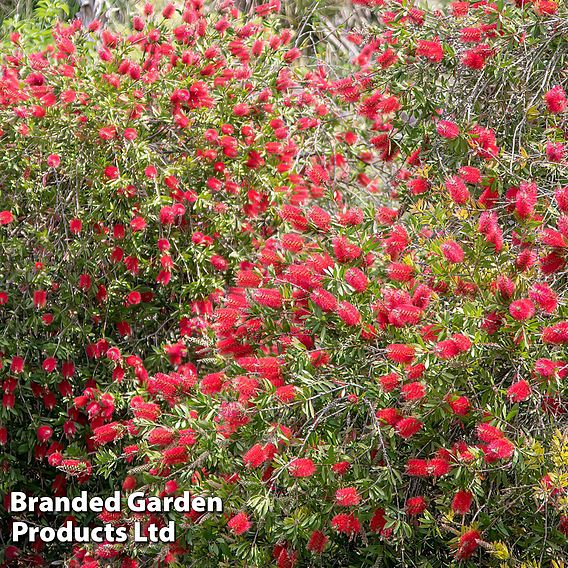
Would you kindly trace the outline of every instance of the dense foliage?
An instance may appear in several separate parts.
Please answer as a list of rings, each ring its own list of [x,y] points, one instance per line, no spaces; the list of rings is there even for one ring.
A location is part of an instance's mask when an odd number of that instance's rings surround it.
[[[567,94],[568,9],[554,2],[453,2],[447,12],[424,11],[408,2],[358,1],[375,9],[379,26],[348,36],[358,50],[350,75],[338,77],[322,63],[305,74],[291,64],[300,56],[286,31],[264,30],[278,1],[259,8],[259,19],[243,24],[226,2],[225,11],[206,21],[195,0],[180,13],[185,24],[170,24],[169,16],[133,21],[135,35],[125,40],[103,30],[93,59],[94,36],[77,25],[56,28],[54,46],[41,55],[27,53],[20,37],[6,60],[1,117],[3,164],[0,210],[3,283],[3,407],[6,489],[40,490],[26,469],[55,480],[55,490],[77,492],[84,482],[104,491],[119,481],[125,494],[141,487],[150,494],[173,495],[184,490],[223,497],[225,515],[148,515],[148,524],[175,518],[179,537],[174,546],[91,546],[75,548],[71,566],[137,565],[276,566],[563,566],[568,536],[568,483],[566,249],[568,242]],[[127,525],[133,518],[103,513],[98,521]],[[11,547],[5,560],[32,558]]]
[[[242,21],[229,6],[222,15],[206,20],[197,1],[177,12],[172,5],[156,15],[151,4],[133,22],[130,36],[101,29],[96,21],[85,30],[80,21],[56,25],[46,46],[42,30],[12,34],[4,55],[0,94],[0,121],[2,162],[0,205],[0,316],[4,332],[0,341],[2,398],[0,441],[3,449],[1,491],[17,488],[34,493],[75,494],[83,488],[106,495],[121,479],[104,479],[105,468],[93,474],[93,430],[118,417],[126,419],[132,391],[150,375],[186,354],[187,348],[177,340],[204,324],[197,316],[210,313],[212,304],[236,271],[280,224],[274,206],[321,198],[323,189],[305,185],[301,173],[327,151],[319,148],[319,128],[329,133],[334,120],[316,93],[306,92],[294,63],[300,53],[290,43],[292,33]]]

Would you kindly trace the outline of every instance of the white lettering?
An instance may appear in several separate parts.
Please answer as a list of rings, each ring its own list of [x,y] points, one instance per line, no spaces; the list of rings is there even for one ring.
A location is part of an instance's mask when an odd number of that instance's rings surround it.
[[[27,498],[24,492],[15,491],[11,493],[10,504],[10,512],[22,512],[27,511]]]
[[[17,521],[12,524],[12,538],[14,543],[18,543],[20,538],[28,533],[29,527],[26,522]]]
[[[129,495],[127,502],[128,507],[131,511],[136,512],[146,512],[145,497],[143,492],[134,492]]]

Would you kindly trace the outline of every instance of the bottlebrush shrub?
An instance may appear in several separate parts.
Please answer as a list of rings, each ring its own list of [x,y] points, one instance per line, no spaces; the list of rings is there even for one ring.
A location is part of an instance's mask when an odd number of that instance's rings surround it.
[[[288,30],[276,31],[268,16],[279,7],[275,1],[262,10],[259,18],[243,22],[229,1],[215,14],[205,17],[199,0],[156,13],[149,3],[123,35],[101,28],[96,21],[85,30],[78,21],[54,26],[51,43],[36,49],[34,37],[14,33],[2,57],[0,88],[0,154],[3,164],[0,195],[0,319],[4,332],[0,341],[0,445],[2,449],[1,492],[17,489],[35,493],[75,494],[84,487],[107,494],[117,481],[103,481],[106,461],[93,451],[114,439],[135,434],[130,408],[147,417],[153,412],[139,407],[131,392],[171,362],[179,366],[189,349],[177,341],[203,325],[217,294],[281,223],[275,208],[286,202],[292,207],[332,191],[330,180],[334,176],[337,186],[366,171],[365,161],[346,172],[337,145],[325,147],[318,140],[324,135],[333,139],[337,121],[325,104],[326,93],[315,88],[323,73],[307,75],[293,65],[298,55]],[[191,365],[179,367],[181,382],[165,385],[152,380],[153,387],[176,394],[189,391],[195,379]],[[287,246],[293,250],[302,244],[292,234]],[[37,561],[11,550],[20,562]],[[57,557],[58,552],[38,552],[43,559]]]
[[[552,2],[484,3],[454,2],[448,13],[426,12],[406,4],[374,1],[382,25],[361,44],[360,73],[327,85],[340,102],[368,121],[369,160],[385,166],[385,182],[396,187],[399,203],[388,207],[282,206],[279,214],[286,224],[263,246],[254,265],[242,269],[214,313],[214,323],[192,341],[208,342],[188,393],[179,393],[184,380],[183,366],[153,377],[130,403],[137,432],[121,440],[122,452],[134,464],[126,489],[141,485],[155,492],[191,491],[217,494],[225,500],[226,516],[178,516],[179,540],[167,550],[168,560],[182,562],[198,557],[213,567],[226,562],[245,566],[374,565],[380,557],[387,566],[468,564],[486,566],[547,564],[565,557],[567,526],[566,392],[568,325],[565,303],[566,173],[565,153],[566,97],[562,71],[565,61],[566,7]],[[94,548],[77,554],[94,562],[103,553]],[[105,548],[104,553],[118,557],[129,552]]]

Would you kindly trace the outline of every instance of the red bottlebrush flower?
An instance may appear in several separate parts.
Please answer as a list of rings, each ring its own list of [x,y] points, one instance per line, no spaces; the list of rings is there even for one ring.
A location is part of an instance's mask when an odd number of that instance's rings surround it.
[[[335,257],[339,262],[344,263],[349,262],[358,258],[362,255],[362,250],[356,245],[348,241],[347,237],[341,236],[333,238],[332,243]]]
[[[415,365],[411,365],[406,368],[406,373],[408,378],[412,380],[422,377],[426,369],[425,364],[417,364]]]
[[[42,362],[42,367],[45,372],[52,372],[56,370],[57,366],[57,360],[53,357],[48,357]]]
[[[2,407],[7,409],[11,408],[14,408],[15,404],[15,395],[10,393],[5,393],[2,399]]]
[[[557,13],[559,7],[558,0],[536,0],[534,9],[537,14],[542,15],[551,15]]]
[[[310,353],[309,358],[310,356],[310,363],[315,367],[322,367],[328,364],[330,360],[330,356],[328,352],[323,350],[318,350]]]
[[[99,427],[94,429],[93,434],[93,439],[97,445],[103,445],[114,441],[120,438],[124,432],[124,431],[120,424],[116,423],[111,423]]]
[[[529,292],[529,298],[533,301],[547,314],[552,314],[557,309],[558,303],[558,295],[545,283],[535,283],[531,288]]]
[[[311,301],[313,302],[321,309],[326,312],[336,311],[338,303],[334,295],[322,288],[318,288],[311,293],[310,296]]]
[[[508,440],[504,438],[500,438],[492,441],[487,445],[486,450],[486,457],[492,459],[508,459],[513,455],[515,448],[514,444]]]
[[[429,60],[433,62],[439,62],[444,58],[443,49],[441,44],[439,38],[434,38],[434,40],[418,40],[416,51],[416,55],[425,57]]]
[[[458,137],[460,133],[460,129],[456,123],[446,120],[439,120],[436,126],[437,133],[444,138],[450,139],[454,139]]]
[[[394,225],[391,230],[389,236],[384,240],[383,245],[385,250],[394,261],[406,248],[411,243],[407,230],[402,225]]]
[[[257,360],[257,370],[261,377],[269,380],[273,382],[281,377],[281,362],[277,358],[273,357],[265,357]]]
[[[548,359],[541,358],[535,362],[534,371],[539,375],[544,378],[550,378],[554,376],[558,367],[558,363]]]
[[[331,216],[324,210],[318,206],[314,206],[309,210],[308,214],[308,218],[311,223],[321,230],[325,232],[329,231],[331,223]]]
[[[426,510],[427,506],[426,500],[422,496],[410,497],[406,502],[406,511],[409,516],[418,516],[422,514]]]
[[[357,517],[355,517],[353,513],[342,513],[334,516],[331,521],[331,525],[337,532],[342,533],[348,535],[353,535],[359,533],[361,529],[360,523]]]
[[[259,286],[263,278],[257,273],[252,270],[240,270],[237,275],[237,286],[247,288],[254,288]]]
[[[130,325],[125,321],[119,321],[121,322],[117,322],[116,326],[118,332],[121,336],[126,337],[132,334],[132,330]]]
[[[418,382],[413,382],[404,385],[401,389],[401,393],[405,400],[410,401],[420,400],[422,398],[426,395],[426,388],[422,383]]]
[[[530,183],[522,182],[515,197],[515,208],[517,213],[521,219],[526,219],[533,215],[534,209],[537,203],[537,187],[535,183]]]
[[[137,291],[133,291],[128,294],[126,302],[130,305],[136,305],[140,304],[141,300],[141,293]]]
[[[249,519],[247,515],[243,512],[239,512],[230,519],[227,525],[231,531],[236,535],[241,535],[248,531],[252,526],[252,524]]]
[[[336,491],[335,497],[335,501],[337,505],[348,507],[357,505],[361,502],[361,498],[357,491],[355,487],[348,487],[344,488],[341,488]]]
[[[449,240],[441,245],[441,250],[444,256],[449,262],[454,263],[460,263],[464,261],[465,256],[464,252],[462,248],[456,241]]]
[[[465,352],[469,350],[472,344],[470,339],[466,336],[460,333],[451,335],[451,340],[456,344],[460,352]]]
[[[7,225],[13,222],[14,218],[13,214],[9,211],[5,210],[0,212],[0,226],[3,225]]]
[[[514,293],[515,289],[515,285],[513,281],[509,277],[505,276],[500,276],[495,282],[495,286],[503,298],[507,299],[512,297]]]
[[[126,128],[123,133],[124,138],[129,141],[131,141],[135,140],[138,136],[138,132],[133,128]]]
[[[316,554],[321,554],[324,550],[329,540],[329,539],[322,531],[318,530],[314,530],[311,535],[307,545],[307,549],[312,552]]]
[[[315,465],[311,459],[307,458],[296,458],[289,463],[288,468],[290,475],[297,478],[309,477],[313,475],[316,471]]]
[[[14,356],[11,362],[10,371],[15,374],[19,374],[23,372],[24,368],[24,360],[22,357],[18,356]]]
[[[346,301],[342,301],[339,305],[337,309],[337,314],[347,325],[352,326],[358,326],[361,322],[361,316],[357,308],[350,303]]]
[[[458,544],[455,556],[457,559],[464,560],[470,558],[475,552],[479,546],[479,542],[481,538],[479,531],[475,530],[469,530],[461,535]]]
[[[52,428],[49,426],[39,426],[36,432],[37,438],[40,443],[43,443],[49,440],[52,436],[54,432]]]
[[[449,473],[451,469],[450,463],[447,459],[439,458],[433,458],[427,462],[429,474],[434,477],[441,477]]]
[[[423,284],[418,285],[414,291],[412,299],[412,304],[413,304],[422,310],[424,310],[428,307],[433,291],[430,287]]]
[[[119,171],[117,167],[111,166],[107,166],[104,171],[104,174],[106,178],[110,180],[114,180],[118,179],[119,175]]]
[[[61,160],[60,156],[56,154],[50,154],[47,159],[47,166],[55,168],[59,167]]]
[[[137,483],[136,478],[133,476],[128,476],[123,480],[122,485],[122,487],[123,491],[130,491],[137,487]]]
[[[437,343],[434,350],[437,356],[441,359],[447,360],[455,357],[460,354],[460,350],[457,343],[451,339],[447,339]]]
[[[188,461],[188,456],[186,447],[180,446],[175,446],[170,448],[166,448],[162,453],[162,460],[165,465],[170,465],[183,464]]]
[[[387,358],[394,362],[404,364],[408,364],[412,363],[415,357],[415,350],[413,346],[402,344],[392,344],[387,347]]]
[[[531,388],[529,384],[526,380],[521,380],[511,385],[507,390],[507,395],[509,399],[513,402],[521,402],[529,398],[531,392]]]
[[[8,432],[7,428],[3,427],[0,427],[0,446],[6,445],[8,440]]]
[[[568,102],[566,94],[564,90],[560,85],[556,85],[545,94],[544,98],[549,112],[556,114],[563,112],[568,107]]]
[[[458,398],[448,400],[448,403],[453,413],[459,416],[465,416],[469,413],[470,407],[470,403],[467,397],[463,396],[456,397]]]
[[[499,429],[487,423],[482,423],[477,426],[476,430],[478,438],[482,441],[488,443],[498,439],[504,438],[503,432]]]
[[[451,506],[453,511],[457,514],[464,515],[468,513],[471,507],[473,494],[467,490],[459,490],[454,496]]]
[[[224,385],[223,378],[224,380],[224,376],[222,372],[212,373],[204,376],[200,383],[200,389],[203,394],[207,394],[209,395],[217,393],[221,391]]]
[[[296,387],[293,385],[284,385],[277,388],[275,394],[277,398],[281,401],[285,403],[290,402],[294,400],[296,396]]]
[[[320,282],[319,276],[314,275],[313,271],[309,267],[304,264],[295,264],[288,267],[285,273],[285,277],[288,282],[305,290],[310,290]]]
[[[172,207],[165,206],[160,209],[160,223],[163,225],[173,225],[175,221],[176,216]]]
[[[421,430],[423,425],[421,421],[414,417],[408,417],[400,420],[396,423],[395,428],[397,432],[402,438],[407,439],[411,438],[414,435]]]
[[[350,467],[350,463],[347,461],[342,461],[334,464],[331,468],[333,472],[337,475],[343,475],[348,471]]]
[[[482,178],[480,170],[478,168],[470,166],[462,166],[459,170],[459,176],[467,183],[472,184],[476,184],[480,183]]]
[[[274,309],[280,309],[282,306],[282,296],[280,290],[276,289],[266,288],[259,288],[254,291],[254,298],[260,305]]]
[[[376,57],[376,62],[382,69],[386,69],[394,64],[398,61],[398,57],[396,53],[390,48],[385,51]]]
[[[460,30],[460,40],[465,43],[479,43],[482,38],[482,33],[481,29],[473,27],[465,27]]]
[[[378,111],[384,114],[388,114],[396,112],[401,109],[401,105],[396,96],[390,96],[385,98],[380,102],[378,103],[377,108]]]
[[[136,418],[147,420],[151,422],[155,422],[161,413],[160,407],[156,403],[133,402],[131,406],[133,410],[133,413]]]
[[[509,309],[509,313],[515,320],[520,321],[524,321],[533,317],[535,313],[535,308],[533,302],[529,299],[522,299],[514,301],[510,304]]]
[[[296,565],[298,556],[297,551],[292,550],[288,550],[287,546],[281,545],[275,545],[273,555],[277,561],[277,568],[294,568]]]
[[[565,213],[568,212],[568,186],[564,186],[566,187],[558,188],[555,192],[555,198],[558,206],[561,211]]]
[[[387,266],[387,274],[389,278],[395,281],[402,282],[408,282],[412,277],[414,272],[414,268],[409,265],[397,262],[393,262]]]
[[[174,15],[175,11],[175,5],[170,3],[166,5],[162,12],[162,15],[164,19],[169,19]]]
[[[481,44],[465,51],[462,57],[462,61],[463,65],[471,69],[480,70],[484,68],[487,59],[492,55],[492,51],[487,44]]]
[[[568,246],[568,241],[561,232],[550,228],[545,228],[542,232],[540,238],[541,242],[545,245],[555,248],[564,248]]]
[[[290,233],[282,235],[281,240],[282,247],[287,250],[293,252],[299,252],[304,248],[305,242],[303,238],[299,234],[295,233]]]
[[[469,133],[472,138],[471,142],[476,150],[476,154],[485,159],[491,159],[495,157],[499,154],[500,150],[496,145],[496,141],[495,134],[492,129],[488,129],[477,125],[473,127]],[[486,46],[479,46],[479,49],[484,49]]]
[[[460,177],[456,175],[446,180],[445,185],[449,193],[451,199],[457,204],[461,205],[466,203],[470,197],[469,191],[464,182]]]
[[[548,159],[552,162],[558,163],[563,161],[566,154],[566,147],[561,143],[555,143],[548,141],[546,147],[545,151]]]
[[[535,252],[529,249],[524,249],[517,257],[515,260],[515,266],[519,272],[523,272],[527,270],[533,266],[537,262],[537,257]]]
[[[419,195],[427,192],[429,187],[429,183],[427,179],[420,177],[409,180],[406,184],[413,195]]]
[[[210,260],[211,263],[213,267],[217,270],[221,272],[228,270],[229,266],[229,262],[223,257],[219,255],[213,255]]]
[[[81,290],[88,290],[91,286],[92,280],[91,282],[91,277],[87,274],[81,274],[81,276],[79,276],[79,288],[81,288]]]
[[[541,272],[546,275],[555,273],[560,271],[566,266],[566,262],[563,257],[553,252],[539,259]]]
[[[113,139],[116,135],[116,128],[113,126],[108,126],[100,129],[99,130],[99,137],[103,140],[107,141]]]
[[[345,278],[346,282],[358,292],[363,292],[367,289],[369,282],[367,277],[360,269],[354,268],[350,268],[346,273]]]
[[[282,219],[289,222],[296,230],[303,231],[308,227],[308,221],[305,217],[302,212],[298,207],[291,205],[283,205],[280,211],[280,215]]]
[[[283,57],[283,58],[285,62],[290,63],[296,60],[301,57],[301,52],[299,48],[293,48],[285,53]]]
[[[378,533],[382,532],[388,520],[385,517],[385,510],[381,508],[375,510],[370,522],[370,528],[372,532]]]
[[[156,427],[148,433],[147,439],[148,443],[152,445],[163,446],[167,446],[171,444],[174,440],[174,433],[170,429],[162,427]]]
[[[139,216],[135,216],[130,222],[130,226],[133,232],[140,232],[144,231],[147,225],[146,221],[143,217]]]
[[[33,298],[34,306],[38,309],[44,308],[46,305],[47,295],[46,291],[42,290],[36,290],[35,292],[34,290]]]
[[[267,454],[263,446],[259,444],[256,444],[247,451],[243,457],[243,462],[248,466],[253,468],[257,468],[261,466],[268,458]]]
[[[400,378],[395,372],[379,377],[379,381],[383,390],[386,392],[390,392],[396,388],[400,382]]]
[[[402,418],[398,409],[392,408],[384,408],[377,411],[376,415],[378,419],[382,421],[391,426],[395,426],[398,421]]]
[[[406,468],[406,473],[409,475],[419,477],[429,477],[429,468],[428,461],[423,459],[413,458],[408,460]]]
[[[179,435],[178,446],[190,446],[194,445],[197,441],[197,437],[195,431],[190,428],[186,428],[188,429],[183,429],[179,431]]]

